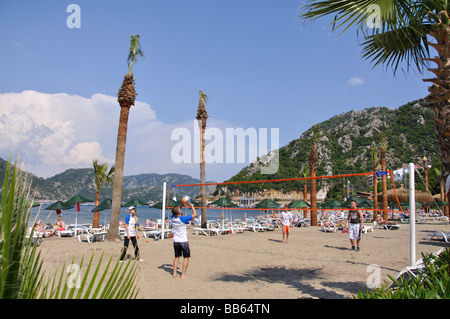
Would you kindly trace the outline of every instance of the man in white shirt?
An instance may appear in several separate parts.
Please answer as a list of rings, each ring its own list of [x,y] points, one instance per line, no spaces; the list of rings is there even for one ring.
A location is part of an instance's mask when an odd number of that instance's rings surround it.
[[[139,248],[137,243],[137,239],[139,239],[139,235],[137,231],[137,218],[135,217],[136,209],[133,205],[129,207],[130,214],[126,216],[125,221],[125,225],[126,233],[124,236],[124,245],[120,259],[121,263],[123,261],[126,255],[130,239],[135,249],[135,259],[139,261],[144,261],[139,258]]]
[[[283,244],[286,243],[288,243],[288,239],[290,230],[290,228],[292,225],[292,215],[290,211],[288,209],[288,205],[285,205],[284,208],[284,212],[281,213],[281,220],[282,226]]]
[[[181,216],[181,206],[177,206],[172,209],[173,216],[172,217],[173,243],[175,258],[173,264],[173,277],[177,277],[177,270],[179,258],[183,255],[183,261],[181,278],[186,278],[186,273],[188,266],[190,256],[190,252],[186,229],[186,225],[196,217],[197,215],[196,211],[192,203],[189,202],[185,204],[192,209],[192,216]]]

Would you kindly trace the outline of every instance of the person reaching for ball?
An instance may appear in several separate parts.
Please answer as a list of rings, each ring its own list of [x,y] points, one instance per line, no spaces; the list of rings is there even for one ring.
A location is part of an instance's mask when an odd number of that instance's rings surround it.
[[[173,214],[171,219],[172,221],[173,239],[173,243],[175,258],[173,262],[173,277],[177,277],[178,262],[181,256],[183,256],[183,262],[182,269],[181,278],[186,278],[186,272],[188,267],[190,255],[190,250],[188,241],[187,236],[186,225],[195,218],[197,214],[195,209],[191,202],[186,202],[185,205],[192,209],[192,215],[188,216],[181,216],[181,208],[183,205],[173,207],[172,212]]]

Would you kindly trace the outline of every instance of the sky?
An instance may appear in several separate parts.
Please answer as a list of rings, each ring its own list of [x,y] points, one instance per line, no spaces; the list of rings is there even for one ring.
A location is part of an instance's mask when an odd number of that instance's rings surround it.
[[[81,0],[0,0],[0,158],[17,157],[24,163],[24,169],[40,177],[48,178],[71,168],[92,167],[92,159],[114,165],[120,107],[117,102],[117,94],[124,76],[128,71],[127,59],[131,34],[138,34],[145,57],[133,65],[137,95],[136,105],[131,108],[129,117],[124,172],[125,176],[146,173],[180,173],[199,178],[198,147],[198,125],[195,119],[200,89],[208,96],[207,151],[206,180],[221,182],[233,176],[252,161],[255,154],[261,156],[269,150],[284,146],[314,125],[342,113],[377,106],[395,108],[427,95],[426,75],[414,73],[393,75],[390,69],[375,67],[362,57],[356,31],[350,30],[339,37],[337,33],[332,33],[326,18],[308,24],[298,17],[304,2],[299,0],[131,0],[127,1]],[[240,129],[255,137],[244,140],[229,138],[227,131],[236,132]]]

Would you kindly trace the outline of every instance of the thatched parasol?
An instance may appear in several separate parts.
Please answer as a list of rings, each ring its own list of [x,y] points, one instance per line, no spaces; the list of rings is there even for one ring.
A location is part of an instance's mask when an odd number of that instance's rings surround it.
[[[388,202],[396,202],[398,197],[399,202],[408,202],[409,204],[409,189],[407,188],[401,187],[395,190],[391,189],[387,191],[387,196]],[[417,190],[415,192],[415,200],[419,202],[431,203],[433,200],[432,195],[429,193]],[[379,193],[377,197],[378,201],[382,201],[382,193]],[[395,193],[397,194],[397,198],[396,199]]]

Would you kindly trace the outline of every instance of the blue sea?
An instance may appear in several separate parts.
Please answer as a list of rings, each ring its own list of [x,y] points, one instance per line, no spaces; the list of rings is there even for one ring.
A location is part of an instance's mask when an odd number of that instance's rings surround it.
[[[66,224],[92,224],[94,213],[90,211],[96,206],[92,204],[81,204],[79,213],[76,210],[76,204],[73,209],[66,210],[62,210],[61,216]],[[266,213],[256,210],[233,210],[223,208],[225,209],[207,209],[207,220],[217,220],[222,216],[227,219],[244,219],[244,215],[257,217],[258,216]],[[43,204],[42,206],[33,207],[30,214],[29,225],[31,227],[37,215],[37,221],[40,220],[45,224],[54,224],[57,220],[57,215],[55,210],[44,210],[51,204]],[[144,225],[145,221],[150,218],[154,220],[162,218],[162,210],[145,206],[137,206],[137,213],[139,224]],[[110,224],[110,209],[100,212],[100,224]],[[120,220],[124,220],[129,213],[127,212],[128,208],[122,206],[120,214]],[[183,213],[187,215],[192,214],[190,209],[183,208]],[[171,217],[171,210],[166,210],[166,217]],[[201,209],[197,209],[197,215],[201,216]]]

